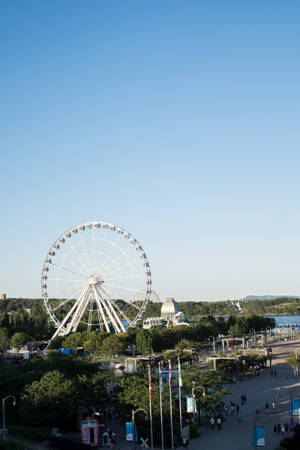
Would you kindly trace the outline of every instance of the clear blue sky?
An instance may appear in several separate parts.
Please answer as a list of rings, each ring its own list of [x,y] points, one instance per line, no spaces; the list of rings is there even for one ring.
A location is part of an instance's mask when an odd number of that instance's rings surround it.
[[[105,220],[127,228],[142,244],[151,264],[154,288],[162,298],[170,294],[179,300],[210,300],[242,297],[249,294],[300,294],[300,189],[299,182],[300,160],[299,144],[300,94],[300,1],[158,1],[63,1],[1,0],[0,5],[0,56],[1,244],[0,290],[9,296],[40,297],[40,272],[45,255],[56,237],[71,226],[89,220]]]

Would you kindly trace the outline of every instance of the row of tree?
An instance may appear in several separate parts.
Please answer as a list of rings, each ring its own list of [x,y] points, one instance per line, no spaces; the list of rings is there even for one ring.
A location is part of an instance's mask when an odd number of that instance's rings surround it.
[[[254,315],[247,317],[230,316],[227,321],[222,317],[217,319],[212,316],[208,316],[202,319],[197,323],[184,326],[184,325],[165,328],[153,327],[147,330],[140,327],[134,328],[129,328],[126,333],[115,334],[91,332],[75,332],[66,337],[58,337],[51,344],[52,348],[67,347],[75,348],[84,347],[86,351],[92,354],[101,354],[119,355],[128,352],[129,349],[136,349],[140,354],[149,355],[152,351],[156,353],[176,348],[179,349],[194,347],[211,337],[216,337],[221,334],[224,335],[229,333],[234,336],[240,336],[247,333],[252,329],[259,331],[268,327],[274,327],[275,323],[274,319],[266,318]]]

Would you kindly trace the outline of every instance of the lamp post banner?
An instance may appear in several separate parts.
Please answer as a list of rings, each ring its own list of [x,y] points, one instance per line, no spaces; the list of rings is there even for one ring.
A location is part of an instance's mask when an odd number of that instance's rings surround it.
[[[126,422],[126,440],[129,441],[133,441],[133,433],[134,423],[132,422]],[[138,440],[137,435],[137,428],[135,424],[135,438],[136,442]]]
[[[265,447],[265,441],[264,426],[253,426],[252,429],[252,440],[251,445],[255,447]],[[256,436],[254,435],[256,434]],[[255,432],[256,430],[256,433]]]
[[[196,402],[193,402],[193,397],[187,397],[187,413],[197,413],[197,409]],[[194,407],[193,409],[193,405],[194,403]]]
[[[298,416],[300,415],[299,400],[293,400],[289,402],[289,413],[290,417],[292,415]]]

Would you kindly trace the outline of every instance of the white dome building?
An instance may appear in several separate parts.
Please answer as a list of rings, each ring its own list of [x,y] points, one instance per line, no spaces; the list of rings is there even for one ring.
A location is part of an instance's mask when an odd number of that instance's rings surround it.
[[[177,302],[172,298],[167,298],[163,304],[161,310],[161,318],[168,322],[176,323],[183,314],[179,309]]]

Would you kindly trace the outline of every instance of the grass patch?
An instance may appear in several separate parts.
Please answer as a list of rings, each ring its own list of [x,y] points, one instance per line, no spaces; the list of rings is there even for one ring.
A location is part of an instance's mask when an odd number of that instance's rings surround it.
[[[9,432],[17,436],[36,442],[42,442],[48,439],[49,437],[49,430],[44,429],[40,428],[31,428],[23,426],[15,425],[10,425],[9,428]]]

